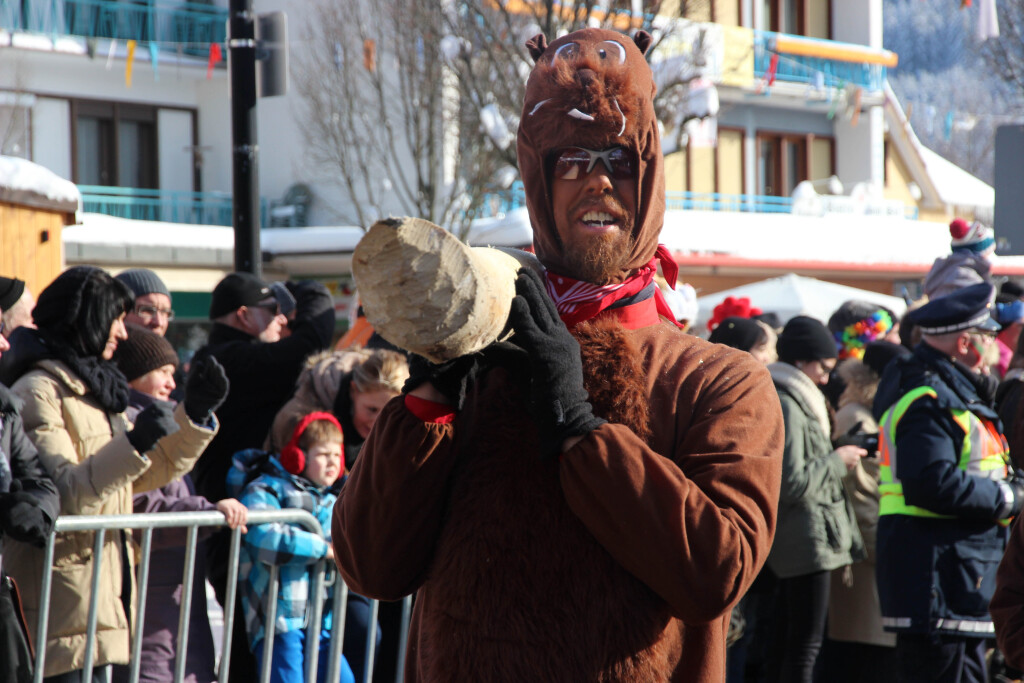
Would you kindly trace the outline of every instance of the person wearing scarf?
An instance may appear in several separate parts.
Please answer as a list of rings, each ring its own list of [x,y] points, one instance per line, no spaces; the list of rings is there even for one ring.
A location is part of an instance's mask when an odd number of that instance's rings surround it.
[[[863,543],[842,480],[868,452],[854,445],[832,448],[832,417],[822,388],[836,364],[837,346],[826,326],[816,319],[799,315],[788,321],[777,341],[778,362],[768,366],[781,402],[785,429],[785,445],[777,530],[767,565],[778,581],[778,615],[782,614],[779,640],[772,648],[770,679],[798,683],[812,683],[815,664],[824,638],[830,586],[831,571],[865,557]]]
[[[663,161],[653,106],[654,78],[644,56],[651,36],[587,28],[548,43],[542,34],[527,44],[536,64],[530,76],[518,136],[518,155],[538,258],[547,272],[520,271],[510,315],[511,338],[437,366],[413,357],[404,393],[384,407],[334,508],[333,539],[340,571],[353,591],[389,601],[416,591],[405,681],[708,681],[724,679],[728,612],[750,585],[769,553],[778,498],[783,432],[781,413],[768,373],[751,355],[682,333],[653,278],[659,262],[669,285],[675,284],[675,262],[658,241],[665,209]]]
[[[26,434],[39,451],[40,460],[60,493],[60,515],[131,514],[133,493],[157,488],[188,472],[218,429],[212,410],[227,384],[214,391],[216,368],[201,368],[186,388],[186,400],[172,412],[169,404],[155,404],[139,413],[131,423],[124,414],[129,404],[128,382],[112,360],[118,344],[127,337],[123,320],[134,299],[129,289],[100,268],[80,265],[63,272],[40,294],[32,317],[38,329],[20,327],[13,333],[3,380],[23,403],[22,416]],[[91,532],[59,533],[54,551],[44,677],[48,683],[79,682],[84,662],[95,534]],[[128,663],[129,638],[135,619],[135,555],[125,532],[106,533],[101,553],[100,588],[98,596],[94,672],[102,676],[108,665]],[[5,550],[4,569],[15,578],[23,592],[26,620],[33,635],[38,625],[44,550],[27,544],[11,543]]]

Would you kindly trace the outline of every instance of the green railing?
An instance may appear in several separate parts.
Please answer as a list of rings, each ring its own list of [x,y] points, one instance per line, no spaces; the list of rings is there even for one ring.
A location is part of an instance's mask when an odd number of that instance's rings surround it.
[[[12,31],[23,31],[54,36],[76,36],[94,39],[117,39],[156,43],[163,49],[175,50],[181,48],[188,53],[206,55],[210,43],[224,43],[228,13],[226,9],[198,2],[173,2],[152,0],[121,1],[109,0],[0,0],[0,28]]]
[[[129,219],[191,224],[232,226],[232,199],[230,193],[214,192],[192,192],[104,186],[78,185],[82,196],[84,212],[97,213]],[[261,225],[268,226],[268,201],[261,199]]]
[[[666,209],[670,211],[687,210],[752,213],[792,213],[794,209],[794,200],[788,196],[779,196],[688,192],[676,192],[668,191],[666,195]],[[479,217],[492,217],[505,212],[525,206],[525,197],[522,182],[516,181],[509,193],[485,197]],[[861,212],[870,215],[893,215],[897,208],[895,204],[890,203],[883,205],[862,207]],[[837,206],[832,208],[844,209],[848,203],[852,214],[854,203],[849,197],[838,197],[822,196]],[[908,220],[916,220],[918,216],[917,208],[913,205],[904,207],[897,213]]]

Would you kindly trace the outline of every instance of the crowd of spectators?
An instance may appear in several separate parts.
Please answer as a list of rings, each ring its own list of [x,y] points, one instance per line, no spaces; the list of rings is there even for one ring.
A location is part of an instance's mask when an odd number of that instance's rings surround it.
[[[131,269],[113,276],[100,268],[77,266],[62,273],[35,298],[22,281],[0,276],[0,648],[0,678],[13,681],[31,680],[33,635],[38,622],[43,552],[58,516],[219,510],[226,528],[205,532],[198,547],[186,665],[187,681],[210,683],[218,677],[204,586],[208,580],[219,603],[225,604],[230,533],[243,533],[241,574],[230,668],[232,681],[256,680],[259,656],[267,643],[267,565],[281,566],[272,668],[274,681],[301,681],[311,569],[323,560],[334,573],[331,510],[379,414],[409,379],[408,355],[373,335],[368,344],[333,350],[335,308],[328,290],[314,281],[267,283],[248,273],[229,273],[211,293],[209,340],[190,357],[187,372],[165,336],[174,317],[172,293],[153,270]],[[764,569],[732,611],[728,638],[727,681],[904,681],[925,670],[930,680],[968,680],[991,665],[1011,674],[1024,654],[1018,633],[1024,616],[1024,586],[1020,585],[1022,535],[1007,526],[1024,505],[1024,488],[1017,476],[1024,451],[1024,434],[1017,426],[1024,410],[1024,289],[1009,280],[995,287],[987,267],[991,236],[984,226],[953,223],[953,256],[939,260],[925,281],[931,295],[911,304],[905,317],[865,299],[844,302],[826,321],[800,315],[784,322],[736,297],[721,302],[708,326],[708,341],[741,350],[767,368],[777,392],[785,430],[780,500],[773,544]],[[93,533],[77,532],[57,535],[44,681],[78,681],[84,665]],[[139,538],[123,531],[105,537],[93,668],[115,681],[128,680]],[[180,528],[155,533],[139,680],[171,681],[174,673],[185,542]],[[368,599],[352,592],[347,606],[342,681],[363,680],[371,609]],[[321,535],[288,524],[246,525],[249,509],[305,509],[321,522]],[[384,604],[377,632],[368,636],[384,649],[376,673],[394,676],[399,615]],[[320,673],[322,679],[333,616],[329,589],[324,597]],[[995,570],[1009,542],[997,596]],[[1010,663],[994,647],[997,635]]]

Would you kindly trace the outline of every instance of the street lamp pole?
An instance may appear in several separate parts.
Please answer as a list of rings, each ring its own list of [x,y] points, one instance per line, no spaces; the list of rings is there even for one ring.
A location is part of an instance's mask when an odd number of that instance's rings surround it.
[[[235,270],[261,276],[260,221],[260,208],[258,184],[257,101],[256,67],[257,45],[255,33],[256,16],[253,11],[252,0],[230,0],[229,35],[232,135],[233,219],[235,242],[234,254]]]

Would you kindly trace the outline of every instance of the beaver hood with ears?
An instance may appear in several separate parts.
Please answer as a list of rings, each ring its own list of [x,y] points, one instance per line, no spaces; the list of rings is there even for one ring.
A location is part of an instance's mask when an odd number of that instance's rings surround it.
[[[665,200],[663,159],[653,103],[656,87],[651,70],[644,57],[652,39],[646,32],[638,31],[632,39],[612,30],[586,29],[567,34],[548,45],[542,33],[526,43],[536,63],[528,80],[517,142],[519,164],[538,257],[545,266],[555,272],[568,274],[552,213],[548,163],[556,150],[573,146],[596,150],[620,146],[632,151],[637,163],[637,211],[634,223],[633,245],[625,269],[612,280],[618,283],[653,258],[663,223]]]

